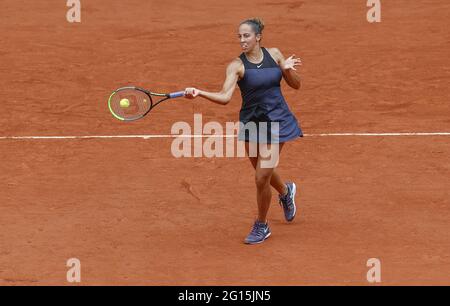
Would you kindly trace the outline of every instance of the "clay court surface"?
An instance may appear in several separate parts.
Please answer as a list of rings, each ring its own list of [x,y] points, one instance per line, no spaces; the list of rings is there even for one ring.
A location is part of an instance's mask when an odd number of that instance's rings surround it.
[[[274,191],[269,218],[273,236],[262,245],[248,246],[242,243],[257,215],[253,168],[247,158],[174,158],[170,151],[173,138],[127,139],[0,139],[0,285],[41,285],[66,284],[66,261],[73,257],[80,259],[83,285],[331,285],[366,284],[367,259],[379,258],[382,265],[382,284],[450,284],[450,136],[313,136],[322,133],[450,132],[450,68],[449,1],[382,1],[382,23],[371,24],[366,21],[366,1],[198,1],[82,0],[82,23],[67,23],[65,1],[42,1],[3,0],[0,12],[0,77],[3,114],[0,118],[0,136],[166,135],[177,120],[192,123],[195,112],[203,115],[203,121],[237,122],[241,101],[239,88],[228,106],[220,106],[201,99],[164,102],[142,121],[126,124],[113,118],[105,105],[111,91],[125,85],[137,85],[161,91],[178,91],[190,86],[217,92],[221,88],[227,64],[241,52],[236,34],[238,23],[247,17],[260,16],[267,22],[262,46],[279,48],[287,58],[292,53],[302,58],[303,89],[297,92],[283,83],[283,92],[305,133],[310,135],[284,146],[279,171],[284,179],[297,182],[300,214],[292,224],[285,223]]]

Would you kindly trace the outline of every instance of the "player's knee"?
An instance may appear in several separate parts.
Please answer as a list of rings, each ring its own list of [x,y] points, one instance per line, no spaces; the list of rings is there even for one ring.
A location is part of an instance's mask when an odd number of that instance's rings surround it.
[[[271,174],[271,173],[266,172],[264,173],[257,173],[255,176],[255,182],[258,188],[263,187],[264,187],[269,184],[270,184]]]

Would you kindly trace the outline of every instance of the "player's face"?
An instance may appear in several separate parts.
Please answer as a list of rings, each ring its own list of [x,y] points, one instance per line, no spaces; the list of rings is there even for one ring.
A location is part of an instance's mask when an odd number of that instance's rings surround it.
[[[243,24],[239,27],[238,38],[239,38],[241,47],[244,52],[248,52],[252,50],[257,44],[260,39],[260,34],[256,35],[251,26],[247,24]]]

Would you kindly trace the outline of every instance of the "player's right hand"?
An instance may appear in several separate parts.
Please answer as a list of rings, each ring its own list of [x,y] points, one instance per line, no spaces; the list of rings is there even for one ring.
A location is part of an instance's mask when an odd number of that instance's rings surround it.
[[[193,99],[198,96],[200,92],[199,90],[195,88],[190,87],[185,89],[185,97],[189,99]]]

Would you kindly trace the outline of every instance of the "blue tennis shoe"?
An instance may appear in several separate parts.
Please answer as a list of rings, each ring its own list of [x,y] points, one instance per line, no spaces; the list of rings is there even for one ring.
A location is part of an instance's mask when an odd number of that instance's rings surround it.
[[[287,189],[287,194],[282,196],[283,195],[279,195],[279,202],[283,209],[286,221],[290,222],[295,218],[296,212],[295,197],[296,191],[296,187],[295,183],[286,183]]]
[[[250,233],[245,240],[246,245],[247,244],[257,244],[261,243],[268,238],[271,234],[271,233],[270,229],[267,223],[259,222],[260,221],[255,221],[255,222],[252,229]]]

